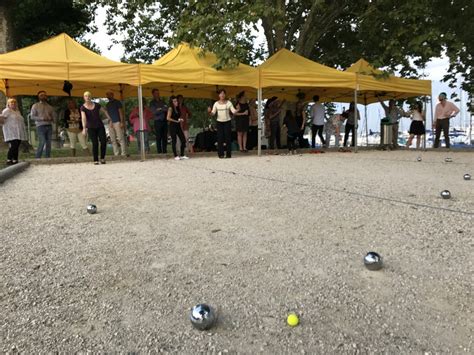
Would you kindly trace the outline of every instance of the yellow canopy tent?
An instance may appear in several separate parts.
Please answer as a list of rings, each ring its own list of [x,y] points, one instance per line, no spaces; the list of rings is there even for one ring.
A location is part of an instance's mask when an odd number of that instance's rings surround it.
[[[256,97],[258,84],[257,70],[253,67],[243,64],[239,64],[236,68],[218,70],[213,67],[218,61],[216,55],[198,48],[193,48],[184,42],[166,54],[151,65],[140,65],[141,82],[143,90],[148,96],[150,91],[154,88],[158,88],[163,96],[167,96],[181,94],[186,97],[201,98],[217,98],[216,90],[222,88],[226,89],[228,96],[233,96],[242,90],[246,91],[248,97]]]
[[[22,95],[35,95],[40,90],[46,90],[49,95],[60,96],[68,95],[62,90],[65,79],[73,84],[72,96],[81,96],[85,90],[89,90],[96,96],[103,96],[108,89],[120,93],[129,85],[139,86],[139,66],[112,61],[93,52],[82,46],[64,33],[52,38],[28,47],[0,55],[0,88],[7,96]]]
[[[351,73],[355,73],[357,76],[358,89],[359,101],[368,104],[378,102],[377,95],[381,100],[396,99],[404,99],[419,96],[431,95],[431,80],[422,80],[401,78],[391,75],[385,76],[384,72],[371,66],[366,60],[360,59],[345,71]],[[352,96],[342,98],[344,102],[352,101]]]
[[[321,101],[339,101],[339,97],[345,97],[354,93],[356,86],[356,74],[344,72],[317,63],[290,51],[286,49],[281,49],[260,66],[258,67],[259,73],[259,84],[263,91],[263,97],[277,96],[292,101],[296,101],[296,95],[300,92],[304,92],[308,98],[316,94],[320,96]]]
[[[310,60],[286,49],[281,49],[260,66],[258,67],[259,75],[260,98],[273,96],[290,101],[297,101],[297,93],[304,93],[307,99],[317,94],[322,102],[338,102],[340,97],[354,96],[356,88],[356,75],[325,66]]]
[[[367,105],[381,100],[383,101],[391,99],[405,99],[418,96],[431,96],[431,80],[406,79],[384,74],[384,72],[371,66],[366,60],[360,59],[345,71],[356,74],[358,86],[357,91],[357,101],[365,105],[365,125],[367,144],[368,146],[368,132]],[[340,100],[346,102],[354,101],[353,97],[349,95],[345,98],[341,97]]]
[[[256,97],[258,80],[256,68],[241,63],[236,68],[218,70],[213,66],[219,62],[214,53],[204,51],[198,48],[193,48],[184,42],[151,65],[140,65],[139,107],[142,113],[142,95],[150,96],[154,88],[159,89],[161,95],[168,96],[181,94],[186,97],[199,98],[217,98],[217,89],[224,88],[229,96],[234,96],[241,91],[246,91],[248,97]],[[144,142],[142,138],[142,151],[144,151]]]

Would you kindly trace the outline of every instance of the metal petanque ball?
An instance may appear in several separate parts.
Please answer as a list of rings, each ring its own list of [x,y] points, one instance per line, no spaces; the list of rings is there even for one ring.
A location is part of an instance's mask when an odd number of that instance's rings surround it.
[[[421,157],[417,157],[417,161],[420,162],[422,161],[422,158]]]
[[[379,270],[382,268],[383,264],[382,258],[378,253],[374,252],[370,252],[365,255],[364,260],[364,264],[368,270],[374,271]]]
[[[217,317],[215,310],[210,306],[206,304],[198,304],[191,309],[190,318],[191,323],[196,329],[201,330],[207,330],[214,326],[216,321]]]
[[[453,161],[452,158],[448,157],[446,159],[445,157],[445,162],[452,162]]]
[[[87,207],[87,212],[90,214],[96,214],[97,212],[97,206],[93,204],[89,204]]]
[[[450,191],[446,190],[443,190],[440,195],[442,195],[440,196],[444,199],[449,199],[451,198],[451,194]]]
[[[471,175],[469,174],[465,174],[463,178],[465,179],[463,180],[467,180],[465,181],[470,180],[471,180]]]

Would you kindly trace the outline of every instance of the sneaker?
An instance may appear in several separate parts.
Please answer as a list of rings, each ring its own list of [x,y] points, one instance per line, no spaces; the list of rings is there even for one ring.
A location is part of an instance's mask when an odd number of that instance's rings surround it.
[[[177,157],[174,157],[174,160],[178,161],[181,160],[179,156],[175,156]]]
[[[180,159],[183,160],[189,160],[189,157],[185,156],[181,156]]]

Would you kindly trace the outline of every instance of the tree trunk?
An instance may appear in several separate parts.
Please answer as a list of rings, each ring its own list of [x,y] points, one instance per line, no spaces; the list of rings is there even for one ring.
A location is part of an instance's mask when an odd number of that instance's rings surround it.
[[[274,9],[270,14],[262,18],[262,25],[267,42],[269,54],[269,56],[273,55],[274,53],[283,48],[285,48],[285,27],[286,21],[285,0],[279,0],[273,1],[267,0],[265,5]]]
[[[8,5],[8,0],[6,3],[2,1],[0,5],[0,54],[2,54],[12,50],[13,46],[13,32],[12,25],[10,19],[9,13],[9,9],[11,5]]]

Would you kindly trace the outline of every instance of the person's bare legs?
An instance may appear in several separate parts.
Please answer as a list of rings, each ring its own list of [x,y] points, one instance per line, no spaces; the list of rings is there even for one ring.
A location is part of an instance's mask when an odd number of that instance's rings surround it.
[[[416,138],[416,149],[418,150],[420,148],[421,142],[421,135],[417,135]]]
[[[239,149],[241,151],[243,151],[242,143],[243,137],[243,132],[237,132]]]
[[[247,143],[247,132],[242,132],[242,138],[243,150],[246,151],[247,151],[247,147],[246,149]]]
[[[187,130],[182,132],[184,133],[184,135],[186,139],[186,145],[188,153],[189,154],[194,153],[193,149],[193,145],[189,142],[189,131]]]
[[[413,137],[414,139],[414,134],[410,134],[410,135],[407,141],[406,146],[408,148],[412,145]],[[417,143],[418,145],[418,142]]]

